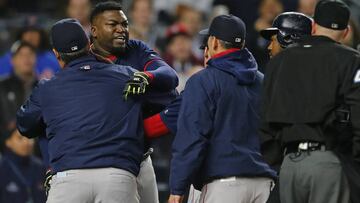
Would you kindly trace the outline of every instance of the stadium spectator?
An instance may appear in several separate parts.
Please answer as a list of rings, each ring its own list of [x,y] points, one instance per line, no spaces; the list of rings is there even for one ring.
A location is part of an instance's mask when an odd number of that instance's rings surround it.
[[[155,48],[155,43],[158,36],[159,31],[157,26],[153,23],[155,19],[154,20],[155,17],[153,9],[153,4],[152,0],[133,0],[130,6],[129,12],[130,16],[131,26],[130,24],[129,30],[130,38],[135,39],[137,39],[146,42],[151,48]]]
[[[298,12],[304,13],[304,14],[309,16],[313,16],[315,9],[316,3],[319,1],[317,0],[299,0],[298,5]]]
[[[48,48],[48,41],[46,33],[43,29],[37,26],[28,26],[30,27],[25,27],[21,29],[18,35],[17,39],[24,41],[32,45],[36,50],[36,75],[40,78],[48,78],[52,77],[54,73],[58,71],[60,67],[54,55]],[[11,62],[11,53],[9,52],[0,58],[0,65],[1,63],[0,74],[2,76],[10,75],[13,70],[13,65]]]
[[[35,71],[36,55],[35,48],[30,44],[26,42],[18,41],[14,43],[11,49],[11,63],[14,67],[11,75],[7,78],[0,82],[0,129],[2,130],[7,129],[9,124],[15,126],[11,122],[15,120],[16,111],[30,94],[33,88],[37,81],[35,75]]]
[[[166,35],[167,39],[167,44],[166,51],[163,58],[169,65],[175,69],[178,74],[179,78],[179,82],[178,91],[180,91],[184,88],[187,78],[189,78],[191,74],[193,74],[194,70],[198,70],[202,65],[201,61],[197,58],[195,56],[191,49],[192,41],[190,34],[187,31],[185,27],[180,24],[176,24],[167,29]]]
[[[88,35],[90,36],[91,26],[91,24],[89,18],[91,10],[91,1],[89,0],[68,0],[66,11],[68,17],[76,19],[80,22],[82,26]]]
[[[34,141],[20,135],[20,133],[14,128],[3,133],[0,141],[0,145],[3,145],[3,155],[0,161],[0,202],[23,203],[45,203],[46,199],[45,195],[45,191],[42,185],[44,181],[45,168],[37,158],[32,155],[34,145]]]
[[[201,40],[199,36],[197,35],[202,26],[204,17],[202,12],[185,4],[179,4],[176,9],[176,20],[175,24],[178,23],[185,27],[185,28],[191,37],[192,39],[192,47],[191,47],[194,54],[199,58],[203,56],[203,55],[202,51],[197,48],[201,45]]]
[[[260,36],[259,32],[264,29],[271,27],[273,21],[275,17],[283,11],[283,6],[280,0],[261,0],[258,11],[259,15],[258,19],[255,22],[253,26],[248,26],[247,44],[249,48],[252,52],[258,63],[259,70],[263,72],[264,67],[269,60],[268,53],[267,49],[268,43],[265,39]]]

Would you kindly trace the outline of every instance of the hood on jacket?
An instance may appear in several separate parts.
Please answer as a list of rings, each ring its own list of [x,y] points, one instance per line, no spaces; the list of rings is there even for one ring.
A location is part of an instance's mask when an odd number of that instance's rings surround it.
[[[247,84],[251,84],[255,82],[258,68],[257,62],[253,56],[247,48],[240,50],[236,50],[222,56],[210,59],[208,63],[209,67],[215,68],[228,73],[234,76],[238,81],[238,83],[243,85]]]

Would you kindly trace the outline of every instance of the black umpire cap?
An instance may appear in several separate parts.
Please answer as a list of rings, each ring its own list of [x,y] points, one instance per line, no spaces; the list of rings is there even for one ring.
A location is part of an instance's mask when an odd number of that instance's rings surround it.
[[[332,0],[322,0],[317,3],[315,10],[314,19],[316,23],[323,27],[324,27],[335,30],[343,30],[347,28],[350,16],[350,11],[347,5],[341,1],[337,0],[338,1]]]
[[[80,23],[76,20],[71,18],[66,18],[68,19],[64,19],[57,22],[52,26],[50,36],[51,34],[51,42],[54,49],[59,52],[64,53],[70,53],[78,51],[86,47],[89,43],[89,39],[82,27]]]
[[[212,20],[212,21],[209,28],[201,31],[200,34],[202,35],[206,35],[213,36],[219,39],[230,43],[239,47],[241,47],[245,39],[246,35],[246,27],[244,22],[239,18],[233,15],[221,15],[216,17]]]

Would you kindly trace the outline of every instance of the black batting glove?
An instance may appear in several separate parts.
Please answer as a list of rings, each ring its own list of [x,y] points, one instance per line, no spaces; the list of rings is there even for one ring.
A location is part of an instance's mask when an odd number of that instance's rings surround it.
[[[148,85],[149,85],[150,77],[147,73],[143,72],[135,72],[132,78],[127,82],[123,91],[124,99],[127,100],[127,97],[130,95],[139,95],[144,94]]]

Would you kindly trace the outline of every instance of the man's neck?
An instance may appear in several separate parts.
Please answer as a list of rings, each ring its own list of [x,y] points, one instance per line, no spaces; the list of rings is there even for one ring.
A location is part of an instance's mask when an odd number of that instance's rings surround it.
[[[325,36],[339,43],[342,38],[343,34],[341,31],[337,31],[326,28],[323,27],[316,24],[314,25],[317,25],[313,34],[315,36]]]
[[[98,41],[94,41],[92,47],[91,47],[93,52],[100,55],[101,56],[107,58],[113,55],[114,54],[112,54],[108,51],[102,48],[97,42]]]

